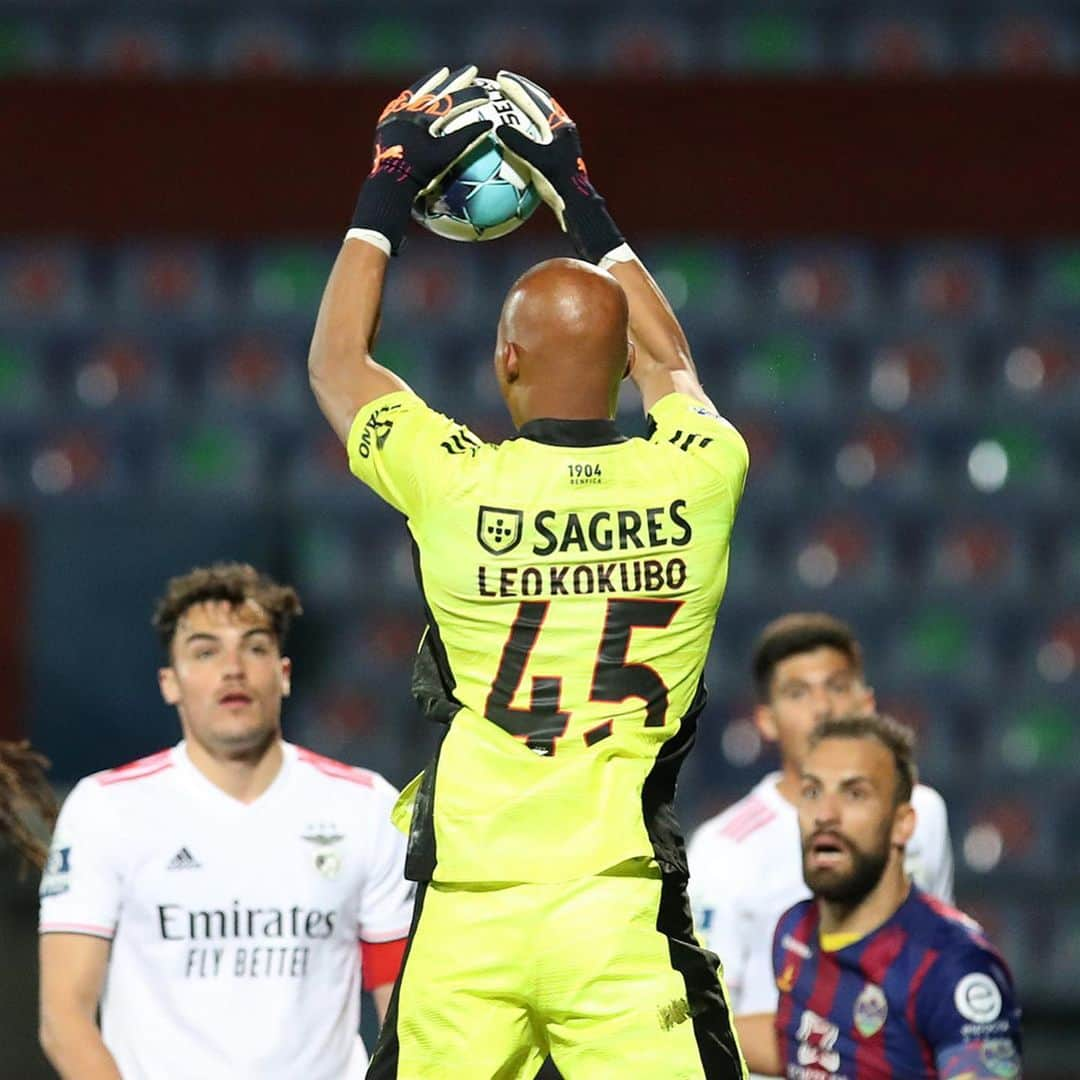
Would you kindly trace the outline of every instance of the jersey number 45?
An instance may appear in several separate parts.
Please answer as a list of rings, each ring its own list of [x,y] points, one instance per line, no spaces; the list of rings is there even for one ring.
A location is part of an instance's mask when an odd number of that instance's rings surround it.
[[[522,601],[501,654],[500,663],[484,708],[486,717],[514,736],[522,737],[529,748],[542,755],[554,754],[556,742],[566,734],[572,713],[562,711],[562,677],[535,675],[531,678],[530,706],[526,709],[511,705],[520,688],[529,659],[538,641],[550,606],[550,601]],[[595,662],[588,701],[593,702],[619,703],[633,697],[645,702],[645,727],[663,727],[668,709],[668,688],[654,668],[642,663],[626,663],[633,628],[668,628],[683,601],[611,599],[607,604],[605,620]],[[583,732],[583,741],[590,747],[613,734],[611,718]]]

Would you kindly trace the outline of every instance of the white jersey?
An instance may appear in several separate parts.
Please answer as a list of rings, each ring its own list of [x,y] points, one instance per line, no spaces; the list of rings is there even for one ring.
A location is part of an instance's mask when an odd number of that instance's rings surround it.
[[[734,1016],[775,1012],[778,999],[772,960],[773,933],[782,913],[811,895],[802,877],[801,845],[797,809],[776,790],[781,773],[772,773],[759,782],[748,795],[697,828],[688,846],[689,892],[697,932],[703,943],[720,957]],[[953,864],[945,803],[935,790],[919,784],[913,792],[912,803],[916,813],[916,828],[906,850],[905,867],[922,890],[952,903]]]
[[[380,776],[284,743],[284,765],[267,790],[249,805],[227,796],[193,765],[183,742],[171,749],[80,781],[63,805],[41,889],[40,933],[84,933],[112,941],[101,1011],[102,1036],[125,1080],[332,1080],[362,1076],[367,1058],[358,1035],[361,982],[360,942],[393,942],[408,935],[414,887],[403,879],[405,840],[388,819],[398,792]]]

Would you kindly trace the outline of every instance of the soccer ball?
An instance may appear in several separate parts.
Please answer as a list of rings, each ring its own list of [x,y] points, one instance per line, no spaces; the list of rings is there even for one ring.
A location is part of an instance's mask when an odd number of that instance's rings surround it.
[[[540,198],[529,178],[504,156],[504,147],[490,132],[484,139],[455,162],[435,186],[419,196],[413,206],[413,216],[423,226],[440,236],[459,241],[491,240],[506,235],[521,225],[539,205]],[[492,120],[496,126],[505,123],[517,127],[533,138],[540,134],[527,116],[511,101],[505,97],[494,80],[478,77],[474,82],[487,92],[487,100],[455,118],[443,130],[448,133],[480,120]]]

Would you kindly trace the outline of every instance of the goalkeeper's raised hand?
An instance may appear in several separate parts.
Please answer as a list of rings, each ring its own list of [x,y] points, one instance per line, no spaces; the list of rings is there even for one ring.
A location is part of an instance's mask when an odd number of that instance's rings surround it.
[[[450,134],[440,134],[447,122],[485,98],[486,90],[472,84],[478,69],[470,64],[453,71],[443,67],[424,76],[390,102],[380,115],[376,130],[372,168],[360,191],[352,223],[353,228],[372,231],[385,237],[392,252],[397,253],[402,244],[414,199],[441,176],[459,156],[491,129],[491,122],[480,121]]]
[[[607,209],[605,201],[592,185],[585,167],[577,127],[551,94],[524,76],[503,70],[498,73],[497,82],[504,95],[526,114],[541,134],[538,141],[507,125],[496,128],[496,138],[529,169],[538,192],[555,213],[563,230],[568,233],[578,254],[595,263],[625,242]]]

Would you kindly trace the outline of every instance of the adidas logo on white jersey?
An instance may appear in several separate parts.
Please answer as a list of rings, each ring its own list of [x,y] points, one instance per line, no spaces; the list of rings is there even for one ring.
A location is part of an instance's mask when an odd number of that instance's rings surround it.
[[[199,868],[201,865],[192,855],[186,847],[182,847],[174,856],[167,866],[168,870],[190,869]]]

